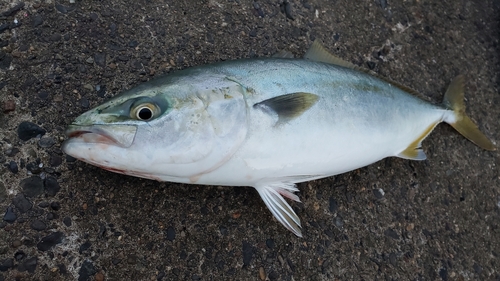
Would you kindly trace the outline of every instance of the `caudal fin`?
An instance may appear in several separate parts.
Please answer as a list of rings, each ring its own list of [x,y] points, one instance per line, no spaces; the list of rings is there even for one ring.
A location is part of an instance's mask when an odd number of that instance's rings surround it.
[[[455,115],[453,122],[448,122],[449,124],[465,137],[480,147],[487,150],[493,151],[497,149],[492,142],[485,136],[465,113],[464,94],[464,77],[460,74],[451,82],[444,96],[443,104],[445,107],[454,111]]]

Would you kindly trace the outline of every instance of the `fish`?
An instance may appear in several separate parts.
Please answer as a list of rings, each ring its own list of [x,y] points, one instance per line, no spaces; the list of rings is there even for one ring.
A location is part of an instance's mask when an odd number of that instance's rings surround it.
[[[421,146],[422,142],[440,122],[448,123],[466,138],[485,150],[493,151],[497,149],[465,113],[464,96],[464,76],[457,76],[450,84],[441,104],[434,104],[421,99],[409,88],[373,74],[328,52],[319,41],[315,41],[301,59],[294,58],[290,52],[282,51],[271,57],[234,60],[193,67],[155,78],[131,88],[79,116],[70,124],[65,132],[67,139],[62,146],[63,152],[80,160],[113,172],[160,181],[202,185],[233,186],[247,186],[255,188],[265,204],[277,220],[297,236],[302,237],[301,221],[286,199],[299,202],[297,183],[333,176],[366,166],[388,157],[398,157],[411,160],[425,160],[426,156]]]

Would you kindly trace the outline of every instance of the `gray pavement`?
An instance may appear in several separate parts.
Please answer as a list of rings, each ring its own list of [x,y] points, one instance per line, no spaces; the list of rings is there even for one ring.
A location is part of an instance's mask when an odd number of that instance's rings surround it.
[[[60,150],[65,128],[76,116],[122,91],[159,75],[192,66],[224,60],[272,55],[280,50],[288,50],[300,57],[315,38],[321,39],[329,50],[340,57],[415,89],[428,101],[439,103],[449,82],[458,74],[466,75],[466,110],[485,134],[498,144],[500,140],[500,96],[499,29],[500,0],[475,1],[297,0],[286,3],[277,0],[139,1],[27,1],[16,7],[17,1],[3,0],[0,4],[0,201],[3,219],[0,223],[0,280],[500,280],[500,153],[481,150],[446,125],[441,125],[422,143],[429,160],[417,162],[393,158],[338,176],[299,184],[302,204],[292,204],[302,221],[304,238],[297,238],[274,220],[255,190],[245,187],[221,187],[162,183],[114,174],[67,157]]]

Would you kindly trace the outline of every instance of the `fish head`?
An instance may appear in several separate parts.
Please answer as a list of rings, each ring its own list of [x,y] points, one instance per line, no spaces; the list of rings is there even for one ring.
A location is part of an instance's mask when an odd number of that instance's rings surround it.
[[[66,131],[67,138],[62,147],[64,152],[80,160],[114,172],[153,179],[180,182],[188,182],[219,167],[235,152],[246,136],[246,109],[241,87],[233,82],[217,79],[212,82],[207,78],[188,82],[183,80],[174,82],[153,80],[127,91],[77,117]]]

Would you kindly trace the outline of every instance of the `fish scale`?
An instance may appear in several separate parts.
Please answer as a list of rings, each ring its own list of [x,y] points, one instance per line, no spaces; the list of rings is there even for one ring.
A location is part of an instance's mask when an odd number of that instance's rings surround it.
[[[495,150],[495,146],[478,130],[476,125],[466,116],[463,101],[463,77],[459,76],[449,86],[442,105],[435,105],[417,98],[412,90],[393,82],[379,78],[356,66],[332,56],[316,40],[302,59],[293,59],[287,51],[270,58],[245,59],[218,63],[186,69],[142,84],[125,92],[81,115],[69,127],[66,132],[68,139],[63,145],[64,152],[78,159],[114,172],[156,180],[195,184],[254,187],[276,219],[297,236],[302,236],[300,220],[285,199],[298,201],[296,183],[330,176],[350,171],[373,163],[387,157],[399,157],[412,160],[426,160],[421,143],[434,127],[443,121],[451,125],[467,138],[484,149]]]

